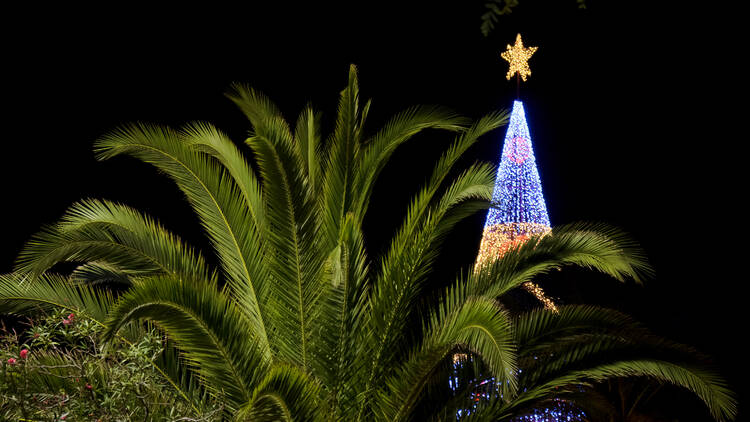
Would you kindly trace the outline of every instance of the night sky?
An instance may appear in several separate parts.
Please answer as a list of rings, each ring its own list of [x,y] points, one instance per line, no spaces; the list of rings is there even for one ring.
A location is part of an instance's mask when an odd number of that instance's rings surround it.
[[[744,196],[748,190],[740,185],[743,112],[731,102],[741,96],[732,44],[740,41],[730,17],[738,14],[718,4],[639,6],[634,2],[589,1],[587,10],[579,10],[574,0],[547,2],[523,0],[511,15],[500,18],[495,31],[486,39],[479,31],[482,2],[457,2],[449,8],[426,2],[368,2],[356,11],[335,7],[281,5],[268,8],[225,9],[119,10],[84,19],[91,10],[27,10],[6,14],[2,31],[4,80],[3,147],[0,171],[5,226],[0,256],[0,271],[11,271],[15,256],[32,233],[55,221],[76,200],[89,197],[118,200],[149,212],[194,244],[204,246],[196,218],[176,188],[152,168],[127,157],[99,163],[93,159],[92,144],[101,135],[125,122],[142,121],[178,125],[193,120],[211,121],[239,143],[246,138],[248,122],[223,95],[233,81],[246,82],[270,96],[292,122],[308,101],[324,113],[325,134],[331,131],[339,91],[345,86],[350,62],[359,66],[361,96],[374,99],[368,125],[371,134],[395,113],[413,104],[442,104],[473,118],[513,105],[516,84],[505,80],[507,65],[498,55],[521,31],[525,45],[540,47],[530,61],[532,74],[521,90],[552,226],[577,221],[603,221],[622,227],[641,242],[657,272],[642,288],[575,271],[544,287],[567,303],[583,301],[624,309],[659,333],[712,354],[724,374],[738,387],[748,371],[739,339],[748,333],[743,290],[747,280],[746,259],[735,242],[746,239]],[[451,137],[433,132],[418,137],[395,155],[375,191],[375,204],[365,223],[371,251],[380,251],[402,217],[408,200],[429,174],[432,163],[448,145]],[[445,249],[458,265],[469,265],[478,247],[484,216],[480,215],[462,225]],[[469,160],[497,161],[505,128],[492,132],[469,152]]]

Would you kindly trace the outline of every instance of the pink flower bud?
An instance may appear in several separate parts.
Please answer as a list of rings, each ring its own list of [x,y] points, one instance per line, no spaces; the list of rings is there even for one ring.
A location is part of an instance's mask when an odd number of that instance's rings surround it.
[[[88,383],[85,386],[86,389],[88,390],[92,390],[93,387]]]
[[[63,321],[62,321],[64,325],[68,325],[72,322],[68,319],[63,319]]]
[[[70,313],[67,318],[70,320],[73,320],[75,315],[72,313]]]
[[[29,351],[26,349],[22,349],[19,354],[22,359],[26,359],[28,355]]]
[[[7,363],[11,365],[15,365],[16,363],[16,359],[14,358],[9,358],[7,361]]]

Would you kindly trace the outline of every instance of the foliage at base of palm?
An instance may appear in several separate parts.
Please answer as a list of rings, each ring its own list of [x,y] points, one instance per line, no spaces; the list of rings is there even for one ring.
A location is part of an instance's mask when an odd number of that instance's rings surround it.
[[[102,326],[83,315],[57,309],[32,321],[30,327],[20,335],[6,331],[0,341],[0,367],[0,415],[5,420],[33,420],[44,421],[75,420],[108,421],[176,420],[184,416],[196,421],[215,421],[221,413],[218,407],[201,415],[197,414],[190,403],[169,386],[162,374],[155,370],[153,361],[162,351],[162,341],[154,330],[144,332],[137,343],[130,343],[120,339],[107,345],[99,344]]]
[[[477,272],[468,271],[436,293],[430,282],[445,275],[431,273],[443,240],[459,221],[490,204],[495,172],[491,165],[476,163],[460,171],[455,168],[461,157],[481,136],[507,122],[507,113],[491,113],[473,123],[441,107],[413,107],[394,116],[383,128],[369,135],[364,129],[371,102],[360,103],[356,68],[351,67],[347,86],[341,93],[333,133],[323,139],[321,114],[306,106],[294,126],[287,123],[274,103],[254,89],[237,84],[228,95],[247,116],[253,129],[245,143],[253,153],[253,165],[238,146],[210,124],[194,122],[179,130],[157,125],[134,124],[117,129],[96,142],[95,151],[100,160],[126,154],[154,166],[178,185],[200,220],[219,268],[210,268],[203,256],[146,214],[119,203],[89,199],[73,205],[58,224],[34,236],[18,258],[17,273],[0,281],[0,301],[18,313],[54,299],[88,311],[106,324],[105,339],[111,339],[138,320],[156,324],[176,345],[162,369],[175,387],[186,389],[185,397],[201,397],[200,390],[224,401],[227,415],[254,420],[411,420],[446,414],[446,407],[425,406],[441,396],[455,353],[473,355],[496,380],[504,402],[490,406],[502,415],[527,402],[549,398],[553,380],[565,384],[611,375],[657,375],[646,366],[575,368],[561,366],[532,380],[533,397],[518,370],[528,353],[525,335],[536,338],[532,327],[550,329],[549,341],[571,337],[540,314],[518,322],[496,299],[545,272],[572,264],[594,269],[620,280],[639,279],[650,270],[639,248],[625,234],[604,225],[581,224],[555,228],[550,236],[533,239]],[[403,221],[381,257],[367,254],[362,229],[377,178],[396,149],[420,132],[436,129],[454,132],[455,137],[409,205]],[[732,397],[705,393],[718,385],[696,375],[704,384],[686,382],[671,372],[658,375],[698,393],[719,419],[732,417]],[[79,262],[68,283],[45,275],[56,263]],[[126,290],[118,299],[102,298],[102,285]],[[573,343],[566,352],[575,357],[581,343]]]

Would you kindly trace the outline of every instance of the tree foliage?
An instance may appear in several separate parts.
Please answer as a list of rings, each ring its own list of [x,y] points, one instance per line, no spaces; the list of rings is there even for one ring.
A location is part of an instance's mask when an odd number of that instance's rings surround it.
[[[604,225],[578,224],[554,228],[550,235],[534,238],[478,271],[468,270],[456,277],[432,273],[442,242],[460,220],[489,205],[494,181],[494,167],[480,162],[457,170],[459,159],[481,136],[507,123],[507,112],[491,113],[473,122],[441,107],[417,106],[401,112],[372,134],[364,130],[371,102],[361,100],[356,68],[351,66],[347,87],[341,92],[333,132],[324,138],[320,114],[308,105],[292,126],[269,99],[252,87],[236,84],[227,95],[249,119],[251,130],[243,148],[208,123],[193,123],[179,129],[149,124],[132,124],[116,129],[96,142],[95,151],[100,160],[126,155],[154,166],[180,189],[199,218],[218,267],[209,266],[199,252],[144,213],[122,204],[99,200],[84,200],[72,206],[59,223],[36,234],[19,256],[16,273],[0,278],[0,305],[16,314],[54,305],[88,314],[103,324],[105,341],[135,335],[144,322],[156,325],[170,340],[156,366],[175,390],[198,410],[206,407],[206,398],[222,401],[225,416],[245,420],[418,420],[455,418],[456,410],[469,407],[472,382],[456,393],[446,385],[456,356],[468,356],[476,364],[469,373],[494,377],[493,396],[472,414],[473,418],[503,419],[559,394],[560,390],[607,378],[629,376],[650,377],[687,388],[703,400],[717,420],[730,420],[735,412],[734,400],[721,378],[697,363],[682,347],[657,340],[625,316],[610,311],[582,306],[564,307],[559,314],[537,311],[513,316],[497,299],[539,275],[569,265],[597,270],[620,281],[640,279],[650,271],[639,247],[620,231]],[[419,132],[436,129],[453,132],[455,137],[407,208],[403,220],[381,257],[367,254],[362,227],[377,180],[393,152]],[[68,279],[48,275],[60,261],[79,265]],[[431,287],[438,276],[446,281],[436,294]],[[114,284],[125,293],[115,297],[108,293]],[[242,148],[251,150],[252,162]]]
[[[166,378],[157,370],[153,363],[163,352],[163,338],[153,329],[143,331],[135,343],[120,338],[106,346],[99,342],[102,326],[86,316],[55,308],[29,321],[29,327],[20,334],[4,331],[0,340],[0,416],[5,420],[61,421],[65,420],[116,421],[175,420],[196,414],[190,402],[168,387]],[[212,409],[205,408],[202,417],[189,419],[195,421],[218,421],[222,410],[217,406]]]

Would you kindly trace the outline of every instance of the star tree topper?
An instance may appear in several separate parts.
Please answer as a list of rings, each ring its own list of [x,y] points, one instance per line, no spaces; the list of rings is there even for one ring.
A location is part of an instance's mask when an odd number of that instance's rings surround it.
[[[507,45],[507,51],[501,53],[502,58],[509,62],[510,66],[508,73],[507,72],[506,77],[509,81],[514,74],[518,73],[523,81],[526,81],[527,76],[531,74],[528,64],[529,59],[537,49],[539,47],[532,47],[524,48],[520,32],[516,39],[515,46]]]

